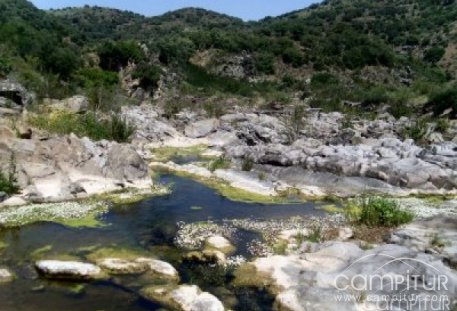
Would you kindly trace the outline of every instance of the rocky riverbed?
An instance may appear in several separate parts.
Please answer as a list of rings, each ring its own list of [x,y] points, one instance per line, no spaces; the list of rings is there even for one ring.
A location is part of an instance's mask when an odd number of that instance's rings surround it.
[[[417,272],[423,285],[410,293],[424,297],[430,294],[427,286],[437,278],[445,278],[447,287],[436,290],[434,294],[442,298],[441,310],[451,310],[457,298],[456,256],[457,174],[457,123],[451,121],[445,136],[437,133],[435,124],[429,122],[422,141],[416,142],[403,135],[415,122],[406,118],[396,119],[381,111],[374,120],[350,119],[340,113],[325,113],[309,108],[301,121],[305,126],[299,130],[291,126],[289,115],[238,107],[217,118],[212,118],[199,111],[182,111],[169,120],[160,107],[149,104],[122,107],[121,116],[136,127],[131,143],[97,142],[73,134],[60,136],[27,127],[25,107],[16,107],[0,120],[0,167],[6,172],[13,165],[21,192],[11,198],[1,193],[0,227],[25,227],[25,231],[45,227],[41,234],[58,231],[68,238],[77,234],[94,243],[67,253],[52,250],[54,245],[43,245],[27,257],[27,273],[21,264],[11,269],[11,260],[0,263],[0,284],[14,284],[16,278],[38,280],[35,270],[43,279],[79,282],[107,282],[140,296],[146,301],[175,310],[243,310],[236,291],[256,288],[253,296],[266,290],[267,304],[274,300],[274,309],[281,311],[330,310],[371,310],[378,307],[371,299],[382,296],[392,302],[394,292],[377,283],[369,289],[349,281],[361,276],[394,276],[396,280],[411,280],[411,269]],[[416,221],[399,228],[362,228],[355,226],[339,213],[340,204],[311,203],[313,211],[308,213],[305,205],[295,217],[286,217],[286,210],[309,199],[345,198],[369,194],[385,195],[395,198],[402,209],[413,213]],[[192,178],[233,200],[228,203],[202,186],[188,185],[185,195],[171,192],[170,200],[176,200],[175,212],[165,200],[147,207],[160,212],[142,210],[125,224],[123,218],[129,208],[110,209],[113,202],[121,206],[157,193],[170,194],[150,177],[160,170]],[[50,109],[64,109],[73,113],[85,113],[86,98],[79,96],[61,101],[46,101]],[[241,206],[248,209],[247,203],[263,202],[251,218],[247,211],[231,213]],[[142,251],[119,251],[117,244],[127,242]],[[14,249],[0,239],[0,251],[10,256]],[[115,230],[103,229],[105,217],[113,221]],[[219,218],[208,220],[208,209]],[[396,306],[398,310],[406,310],[404,302]],[[81,229],[70,233],[64,230],[74,227]],[[209,209],[205,196],[213,198]],[[13,85],[21,95],[26,90]],[[92,235],[85,230],[92,230],[102,236]],[[55,223],[64,225],[58,229],[52,227]],[[114,198],[108,193],[121,191]],[[272,217],[261,217],[268,210]],[[335,300],[350,297],[345,303]],[[204,279],[202,270],[211,276]],[[329,216],[325,211],[338,212]],[[429,304],[424,310],[433,310]]]
[[[205,119],[204,114],[187,111],[179,113],[173,121],[162,118],[160,111],[149,106],[140,106],[133,109],[126,108],[123,113],[133,123],[140,124],[134,142],[145,158],[156,159],[150,148],[171,147],[184,147],[204,145],[231,162],[232,170],[211,172],[188,164],[184,166],[173,163],[162,164],[168,169],[185,172],[206,178],[216,177],[242,189],[248,189],[261,194],[276,195],[284,189],[295,188],[307,196],[352,196],[364,193],[374,193],[401,196],[419,194],[456,195],[456,174],[457,144],[451,140],[445,140],[444,136],[434,131],[436,125],[429,122],[421,145],[405,137],[404,132],[413,125],[414,121],[403,117],[398,120],[386,113],[380,113],[375,120],[348,119],[341,113],[324,113],[311,109],[307,111],[302,121],[306,126],[291,138],[287,115],[271,115],[240,109],[217,119]],[[457,132],[457,123],[451,121],[446,137],[453,137]]]

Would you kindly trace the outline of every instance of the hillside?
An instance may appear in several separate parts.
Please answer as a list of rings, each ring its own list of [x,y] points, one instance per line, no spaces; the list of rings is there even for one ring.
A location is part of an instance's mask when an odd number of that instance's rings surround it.
[[[250,98],[262,97],[263,101],[288,103],[304,100],[313,107],[329,110],[348,110],[347,105],[361,107],[363,111],[385,104],[395,107],[394,116],[422,112],[422,106],[433,99],[436,93],[444,92],[456,77],[457,41],[457,2],[450,0],[432,0],[358,1],[332,0],[281,16],[248,23],[222,14],[195,8],[186,8],[155,17],[146,17],[130,12],[97,7],[69,8],[45,12],[37,9],[27,1],[0,0],[3,38],[1,46],[3,53],[0,63],[4,75],[12,70],[25,84],[44,96],[59,97],[86,91],[95,85],[116,86],[114,75],[131,61],[137,65],[131,77],[140,79],[141,87],[152,94],[162,85],[162,93],[206,97],[216,95],[241,97],[244,102],[253,103]],[[44,91],[38,75],[43,75],[57,86],[60,82],[59,92]],[[180,103],[175,109],[179,109],[188,104]]]

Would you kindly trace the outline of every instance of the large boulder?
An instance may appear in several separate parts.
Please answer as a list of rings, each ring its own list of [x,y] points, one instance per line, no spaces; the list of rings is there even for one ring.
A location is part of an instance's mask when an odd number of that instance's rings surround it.
[[[88,110],[89,106],[89,101],[87,97],[78,95],[70,98],[68,98],[62,101],[63,106],[68,110],[74,113],[84,113]]]
[[[219,125],[219,120],[215,119],[205,119],[207,120],[198,121],[185,127],[185,134],[187,137],[194,138],[199,138],[204,137],[215,131]]]
[[[329,242],[311,247],[305,243],[292,255],[260,258],[249,264],[254,268],[248,269],[244,268],[249,274],[242,270],[235,275],[253,281],[253,286],[266,286],[276,297],[275,305],[277,310],[286,311],[333,310],[380,310],[374,305],[378,300],[387,297],[397,297],[400,292],[408,297],[428,297],[434,295],[452,303],[457,297],[457,273],[443,264],[441,260],[435,256],[392,244],[379,246],[365,251],[353,244],[340,242]],[[417,283],[410,283],[413,278]]]
[[[7,99],[6,101],[4,100],[0,101],[4,103],[8,108],[12,103],[12,105],[20,108],[21,109],[26,106],[30,104],[33,100],[33,95],[30,93],[20,84],[7,79],[0,81],[0,98]]]
[[[147,287],[141,291],[142,296],[145,298],[161,304],[168,308],[179,311],[225,311],[223,304],[213,295],[207,292],[202,292],[198,286],[194,285],[181,285],[177,287],[167,287],[159,286]]]
[[[132,146],[119,144],[114,144],[109,150],[107,154],[106,163],[104,170],[106,176],[114,178],[121,180],[125,180],[129,181],[143,179],[148,176],[148,167],[145,162],[136,151]]]
[[[44,260],[36,262],[35,266],[39,273],[45,277],[51,279],[74,280],[89,280],[100,279],[102,276],[102,270],[98,266],[88,263],[72,261]]]

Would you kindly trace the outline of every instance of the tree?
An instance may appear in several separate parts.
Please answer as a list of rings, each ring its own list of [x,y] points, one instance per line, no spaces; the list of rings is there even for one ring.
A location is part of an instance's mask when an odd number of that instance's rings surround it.
[[[105,70],[114,71],[119,71],[123,67],[127,66],[128,62],[131,61],[138,63],[144,59],[144,54],[138,44],[132,41],[126,41],[116,42],[108,41],[103,44],[99,49],[98,54],[100,58],[100,67]]]

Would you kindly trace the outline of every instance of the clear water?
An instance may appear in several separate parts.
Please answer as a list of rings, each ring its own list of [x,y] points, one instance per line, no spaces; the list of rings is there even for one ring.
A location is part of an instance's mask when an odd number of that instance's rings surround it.
[[[319,215],[323,213],[315,209],[313,203],[282,205],[249,204],[230,201],[205,186],[191,180],[169,175],[161,176],[162,182],[172,182],[174,185],[172,194],[162,197],[151,198],[129,206],[117,206],[101,217],[106,226],[99,228],[69,228],[55,223],[38,223],[16,229],[0,230],[0,239],[10,245],[0,253],[0,265],[10,268],[17,276],[16,281],[0,286],[0,311],[37,311],[126,310],[130,311],[143,310],[161,310],[159,306],[144,300],[132,289],[119,285],[115,282],[97,282],[86,284],[83,291],[72,291],[76,284],[46,281],[39,277],[32,266],[35,259],[32,251],[51,245],[50,254],[70,254],[76,258],[81,257],[89,246],[111,246],[142,249],[148,251],[153,256],[170,262],[180,271],[183,282],[194,283],[211,292],[222,299],[228,288],[238,301],[235,310],[271,310],[272,299],[267,295],[254,289],[234,289],[229,287],[229,279],[219,280],[211,280],[201,276],[202,267],[181,264],[179,260],[182,254],[173,245],[173,239],[176,233],[176,223],[180,221],[189,222],[243,218],[251,217],[268,219],[275,218],[279,219],[294,216]],[[254,233],[245,232],[238,237],[238,253],[246,254],[246,242],[258,236]],[[200,206],[202,210],[192,210],[191,206]]]

